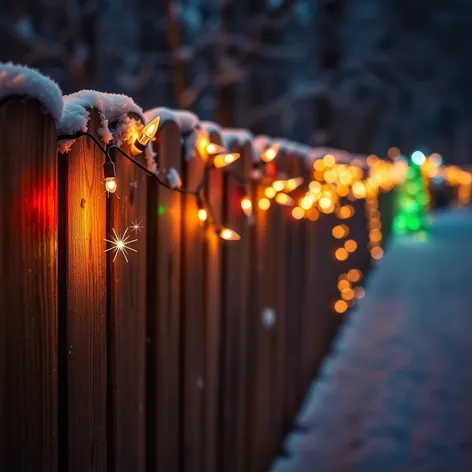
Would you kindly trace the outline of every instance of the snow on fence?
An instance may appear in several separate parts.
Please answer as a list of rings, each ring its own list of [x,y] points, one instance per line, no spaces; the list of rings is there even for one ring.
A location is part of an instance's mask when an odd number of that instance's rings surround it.
[[[156,109],[144,116],[131,99],[92,92],[82,93],[63,99],[54,83],[34,72],[8,65],[0,67],[0,214],[2,225],[0,240],[0,418],[0,461],[5,471],[83,472],[92,471],[260,472],[266,470],[293,421],[304,394],[327,351],[342,318],[332,313],[339,275],[354,267],[366,272],[370,264],[364,200],[351,202],[357,212],[349,223],[352,238],[358,242],[359,248],[346,262],[332,258],[337,243],[330,233],[339,222],[333,213],[315,220],[291,218],[291,208],[274,204],[266,211],[256,204],[264,197],[264,187],[253,183],[248,187],[255,214],[249,220],[241,208],[241,187],[224,171],[211,172],[203,190],[216,221],[222,221],[242,236],[240,241],[223,241],[197,218],[199,208],[193,196],[169,191],[115,151],[111,155],[116,165],[117,194],[104,195],[102,152],[88,136],[62,142],[56,151],[57,134],[88,130],[104,147],[112,137],[129,153],[134,134],[155,114],[163,117],[152,151],[135,157],[144,167],[153,168],[154,153],[161,169],[175,169],[182,177],[184,188],[198,185],[206,163],[193,153],[197,129],[206,129],[212,142],[242,155],[231,169],[246,180],[250,178],[262,139],[237,130],[222,130],[212,123],[200,123],[193,114]],[[313,169],[306,165],[310,149],[281,140],[276,168],[291,177],[303,176],[308,183]],[[127,228],[133,235],[135,252],[113,262],[104,239],[115,231],[121,235]],[[306,190],[298,189],[293,194],[298,200]],[[388,208],[388,193],[381,204]]]

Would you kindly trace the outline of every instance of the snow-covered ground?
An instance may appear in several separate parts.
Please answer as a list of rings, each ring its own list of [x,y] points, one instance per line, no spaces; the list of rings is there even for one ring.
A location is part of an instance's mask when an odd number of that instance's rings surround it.
[[[298,422],[304,432],[294,433],[287,438],[285,446],[287,457],[276,459],[270,472],[394,472],[418,471],[433,472],[459,472],[472,470],[472,210],[455,210],[435,216],[429,240],[421,242],[406,238],[392,241],[386,255],[368,283],[367,296],[351,315],[337,341],[334,353],[326,362],[319,379],[312,388],[299,415]]]

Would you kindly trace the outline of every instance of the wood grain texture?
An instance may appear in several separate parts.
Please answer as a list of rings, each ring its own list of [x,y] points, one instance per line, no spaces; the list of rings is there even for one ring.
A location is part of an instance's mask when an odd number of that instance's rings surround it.
[[[204,335],[205,362],[204,391],[205,402],[203,423],[204,429],[204,450],[203,471],[208,472],[218,472],[218,455],[219,451],[218,440],[221,433],[218,429],[218,419],[220,403],[220,364],[221,360],[220,345],[220,339],[222,308],[222,246],[226,247],[230,250],[234,249],[234,242],[223,242],[214,231],[213,228],[208,228],[205,235],[204,258]],[[224,221],[223,206],[223,174],[221,170],[213,170],[210,175],[206,186],[205,193],[207,200],[211,206],[215,218],[220,222]],[[211,141],[217,144],[221,144],[221,138],[217,132],[209,134]]]
[[[204,278],[203,264],[204,260],[204,232],[197,216],[198,208],[196,200],[192,195],[183,196],[182,245],[182,328],[183,341],[182,350],[182,395],[183,427],[182,431],[183,445],[182,457],[183,461],[182,472],[198,472],[203,470],[204,452],[204,438],[205,378],[205,347]],[[200,183],[204,170],[204,163],[201,158],[197,156],[183,162],[183,170],[184,186],[193,189]]]
[[[255,221],[251,243],[250,299],[250,321],[248,329],[248,381],[251,386],[248,396],[248,424],[246,444],[248,455],[247,470],[254,472],[264,470],[269,460],[268,453],[271,435],[268,431],[270,423],[271,353],[270,348],[272,327],[265,326],[263,322],[263,316],[265,308],[271,308],[269,295],[270,290],[268,274],[270,270],[268,264],[267,255],[269,212],[259,209],[257,203],[264,195],[264,185],[257,185],[255,192]]]
[[[104,194],[103,173],[104,156],[90,138],[81,137],[74,143],[70,152],[59,156],[60,164],[59,178],[63,186],[59,195],[60,209],[60,289],[59,293],[60,303],[59,322],[63,324],[61,331],[63,350],[61,354],[67,370],[67,406],[67,418],[61,421],[67,431],[67,439],[63,438],[67,464],[69,472],[97,472],[106,470],[107,443],[106,426],[107,358],[107,291],[105,243],[106,231],[106,198]],[[101,125],[96,111],[91,110],[88,130],[98,136],[97,131]]]
[[[114,251],[108,252],[109,293],[109,325],[108,329],[110,350],[109,371],[109,389],[108,422],[112,436],[107,438],[112,464],[108,464],[109,469],[119,472],[135,471],[143,472],[145,468],[145,350],[146,328],[146,233],[147,177],[144,172],[117,152],[113,156],[116,164],[117,193],[109,196],[108,239],[113,235],[112,228],[121,235],[126,231],[131,240],[138,239],[129,246],[138,252],[128,251],[128,263],[120,254],[113,263]],[[130,226],[134,223],[140,224],[144,228],[133,230]],[[143,155],[134,158],[145,166]],[[129,153],[129,146],[123,144],[124,151]]]
[[[148,183],[148,269],[147,295],[148,303],[147,347],[147,446],[148,470],[162,470],[173,472],[180,470],[181,454],[181,423],[182,419],[181,400],[181,351],[182,347],[181,320],[181,265],[182,217],[182,198],[180,194],[158,186],[155,180],[150,179]],[[156,149],[158,153],[158,161],[161,168],[173,167],[180,173],[181,167],[181,159],[180,130],[174,122],[167,122],[159,131]]]
[[[55,123],[52,118],[43,112],[40,103],[13,98],[0,103],[0,174],[2,178],[0,189],[0,220],[1,224],[0,253],[0,469],[6,472],[20,472],[24,471],[53,472],[57,470],[57,222],[57,171]]]
[[[222,403],[219,426],[220,442],[220,458],[218,470],[232,471],[245,470],[245,457],[247,366],[246,352],[247,346],[248,291],[249,281],[247,277],[250,261],[250,224],[240,205],[241,200],[245,195],[245,189],[230,176],[226,176],[224,190],[224,222],[241,235],[241,240],[234,243],[224,244],[223,251],[224,268],[223,279],[223,304],[221,340],[221,388],[220,399]],[[231,167],[232,171],[247,179],[252,158],[249,145],[242,148],[235,144],[230,150],[241,154],[241,158]]]
[[[284,327],[286,340],[285,358],[285,374],[283,408],[284,408],[283,421],[284,430],[288,430],[292,424],[295,415],[298,409],[305,390],[301,381],[303,362],[302,357],[303,353],[301,340],[303,335],[302,326],[303,277],[305,265],[303,237],[307,222],[306,220],[297,220],[290,216],[287,222],[286,257],[286,277],[285,284],[286,298]],[[302,176],[304,171],[301,159],[294,155],[287,155],[285,165],[285,169],[289,177]],[[306,184],[293,192],[291,196],[298,200],[302,197],[307,188]]]
[[[269,228],[267,250],[267,277],[270,281],[267,287],[268,291],[267,296],[269,303],[275,310],[275,323],[271,331],[271,358],[272,380],[270,392],[271,406],[270,423],[268,433],[270,440],[268,455],[269,461],[275,455],[282,442],[284,435],[284,430],[283,426],[284,418],[285,365],[286,337],[286,288],[288,276],[287,269],[288,256],[287,233],[288,223],[291,218],[291,207],[282,206],[274,202],[269,212]],[[286,171],[286,164],[287,154],[280,151],[277,157],[279,170]]]

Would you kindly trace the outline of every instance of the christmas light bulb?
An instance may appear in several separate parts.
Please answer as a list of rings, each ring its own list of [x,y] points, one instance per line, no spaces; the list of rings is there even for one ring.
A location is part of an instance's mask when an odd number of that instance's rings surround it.
[[[248,198],[247,196],[243,198],[241,202],[241,207],[247,217],[251,217],[252,215],[252,203],[249,197]]]
[[[226,154],[220,154],[216,155],[213,161],[213,163],[214,167],[218,168],[222,168],[227,166],[235,162],[240,156],[240,154],[236,153],[228,153]]]
[[[225,148],[222,146],[215,143],[210,143],[206,145],[206,153],[209,155],[211,155],[223,153],[225,152]]]
[[[207,220],[208,216],[206,209],[202,208],[201,207],[198,211],[197,215],[199,220],[202,222],[204,222]]]
[[[160,116],[157,116],[144,127],[135,143],[136,147],[141,150],[145,149],[144,148],[155,135],[158,129],[160,121]]]
[[[223,228],[218,231],[218,233],[219,237],[224,240],[240,240],[241,236],[236,232],[235,231],[228,228]]]
[[[297,178],[292,178],[287,180],[286,182],[286,186],[285,187],[287,191],[292,191],[299,187],[299,186],[303,184],[304,180],[302,177],[295,177]]]
[[[286,206],[291,206],[295,205],[295,200],[291,197],[288,195],[284,193],[278,193],[275,198],[275,200],[279,205]]]
[[[270,199],[274,198],[276,194],[276,191],[271,187],[267,187],[264,192],[266,197]]]
[[[263,198],[259,200],[258,205],[260,209],[264,211],[269,209],[270,205],[270,200],[266,198]]]
[[[287,180],[277,180],[272,183],[272,187],[276,192],[280,192],[285,189]]]
[[[279,149],[279,145],[273,145],[265,150],[262,154],[261,156],[261,160],[266,163],[268,163],[275,159],[278,153]]]
[[[105,178],[105,188],[107,192],[111,193],[115,193],[117,188],[117,183],[115,177],[107,177],[109,178]]]

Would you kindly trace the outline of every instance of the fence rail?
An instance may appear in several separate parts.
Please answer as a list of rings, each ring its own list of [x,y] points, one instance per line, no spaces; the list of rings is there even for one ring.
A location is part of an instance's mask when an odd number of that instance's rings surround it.
[[[223,172],[213,172],[204,189],[216,216],[243,235],[238,243],[223,241],[212,231],[201,227],[194,198],[164,189],[129,162],[114,154],[120,197],[103,195],[103,156],[88,137],[77,138],[68,154],[56,153],[56,123],[35,101],[14,97],[0,103],[0,215],[3,229],[0,233],[0,332],[2,337],[0,356],[0,460],[4,471],[237,472],[264,472],[292,424],[298,407],[342,319],[332,311],[339,275],[355,267],[366,273],[370,265],[364,200],[354,201],[355,215],[346,222],[360,247],[345,263],[334,260],[333,253],[338,245],[330,233],[339,220],[333,215],[322,215],[317,221],[293,219],[287,207],[272,205],[267,211],[257,207],[264,190],[261,185],[251,185],[254,216],[252,225],[240,208],[240,187]],[[197,185],[205,164],[199,159],[187,159],[183,152],[181,130],[172,119],[164,124],[154,145],[161,167],[177,169],[188,188]],[[133,222],[142,223],[128,261],[105,254],[105,239],[114,230],[121,234]],[[278,157],[279,166],[290,177],[311,176],[296,152],[284,151]],[[248,178],[252,164],[252,146],[234,141],[231,150],[241,154],[234,171]],[[100,118],[98,110],[91,110],[87,129],[99,139]],[[386,228],[391,217],[389,194],[382,194],[380,205]],[[221,142],[222,136],[215,130],[211,140]]]

